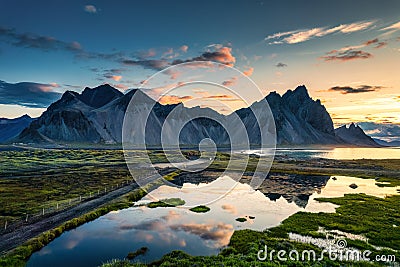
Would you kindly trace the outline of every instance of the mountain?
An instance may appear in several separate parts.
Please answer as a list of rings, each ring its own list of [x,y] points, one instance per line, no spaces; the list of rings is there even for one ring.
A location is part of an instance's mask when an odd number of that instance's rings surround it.
[[[362,146],[375,147],[379,147],[382,145],[380,145],[376,142],[369,136],[365,134],[363,130],[359,126],[354,124],[355,123],[351,123],[348,128],[345,124],[335,130],[336,135],[347,143]]]
[[[18,136],[34,119],[27,115],[22,116],[14,119],[0,118],[0,142],[5,142]]]
[[[388,123],[365,122],[359,122],[357,123],[365,132],[365,133],[372,137],[372,138],[380,140],[381,143],[385,145],[392,146],[399,146],[400,142],[400,124]]]
[[[135,104],[130,111],[131,127],[124,130],[135,133],[129,141],[135,144],[145,139],[147,145],[159,145],[161,141],[161,130],[167,116],[174,116],[168,125],[164,125],[165,140],[177,140],[176,130],[180,125],[184,125],[178,137],[179,143],[189,145],[198,144],[203,138],[209,138],[219,145],[228,145],[234,140],[242,142],[242,135],[237,118],[244,124],[251,144],[260,144],[261,132],[265,133],[272,132],[276,125],[277,143],[281,145],[298,145],[319,144],[340,145],[353,144],[370,146],[372,142],[360,133],[360,141],[356,137],[346,139],[339,136],[334,129],[331,117],[319,100],[313,100],[309,95],[305,86],[300,86],[293,90],[289,90],[281,96],[275,92],[270,93],[266,98],[254,103],[248,108],[242,108],[227,116],[220,114],[212,109],[199,107],[187,108],[183,104],[163,105],[157,102],[138,89],[133,89],[125,95],[109,85],[102,85],[95,88],[85,88],[81,94],[71,91],[65,92],[60,100],[53,103],[38,119],[34,121],[17,137],[16,141],[28,143],[68,142],[91,143],[122,143],[122,128],[125,112],[131,99],[135,96]],[[275,120],[275,125],[268,118],[263,107],[266,100],[269,104]],[[147,124],[141,117],[139,112],[150,111]],[[225,128],[221,124],[226,126],[233,134],[229,137]],[[262,122],[257,124],[255,114]],[[193,116],[198,118],[190,120]],[[204,117],[215,118],[212,120]]]
[[[77,97],[84,103],[91,107],[95,108],[99,108],[112,101],[123,96],[123,93],[122,93],[108,84],[104,84],[92,89],[87,87],[84,90],[81,95]]]
[[[274,92],[270,93],[265,99],[268,103],[271,109],[275,122],[277,137],[277,143],[283,145],[322,144],[337,144],[342,142],[335,135],[332,119],[329,114],[319,100],[313,100],[309,95],[305,86],[298,86],[295,90],[289,90],[282,96]],[[242,120],[247,116],[251,116],[250,109],[246,108],[237,111]],[[255,102],[251,107],[257,113],[259,103]],[[253,118],[250,122],[255,122],[255,118]],[[261,130],[266,131],[266,129]]]
[[[372,139],[377,143],[382,146],[399,147],[400,147],[400,141],[390,141],[390,142],[375,138]]]

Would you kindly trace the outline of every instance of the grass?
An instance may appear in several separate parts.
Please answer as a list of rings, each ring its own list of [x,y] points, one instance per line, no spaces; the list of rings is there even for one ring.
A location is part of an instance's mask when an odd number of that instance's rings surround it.
[[[257,253],[267,245],[269,252],[273,250],[284,250],[288,252],[294,249],[300,252],[311,249],[315,251],[317,256],[321,255],[321,249],[313,245],[293,241],[288,238],[288,232],[297,233],[307,236],[326,238],[322,234],[317,232],[320,226],[328,230],[339,230],[350,233],[361,234],[370,239],[368,243],[362,241],[346,239],[348,246],[364,250],[369,250],[373,253],[369,256],[371,260],[377,255],[395,255],[396,259],[400,259],[400,231],[394,229],[392,225],[400,225],[400,196],[392,196],[383,199],[362,194],[350,194],[340,198],[327,198],[319,199],[317,201],[333,203],[339,205],[336,213],[313,213],[299,212],[289,217],[278,226],[264,231],[244,230],[235,231],[230,240],[228,247],[222,250],[218,255],[208,256],[193,256],[181,251],[174,251],[165,255],[159,260],[146,265],[139,263],[134,263],[125,266],[382,266],[374,262],[353,262],[333,261],[328,258],[326,253],[323,260],[318,262],[289,260],[284,262],[278,260],[276,253],[272,261],[257,261]],[[385,249],[377,250],[372,245],[391,248],[398,251]],[[120,266],[118,261],[113,265],[106,266]]]
[[[172,207],[181,206],[185,204],[185,201],[179,198],[171,198],[167,199],[163,199],[156,202],[149,202],[151,203],[147,204],[147,207],[151,208],[164,207]]]
[[[126,166],[123,152],[119,150],[31,150],[27,151],[0,151],[0,227],[6,219],[8,221],[22,217],[27,213],[40,212],[44,202],[48,205],[54,205],[59,201],[96,191],[132,178]],[[383,199],[364,195],[346,195],[345,197],[319,200],[340,205],[336,213],[297,213],[287,219],[279,226],[262,232],[247,230],[235,231],[228,247],[215,256],[192,256],[180,251],[171,252],[152,265],[173,266],[276,266],[280,262],[260,262],[256,260],[257,251],[267,244],[271,249],[290,248],[316,248],[310,245],[295,242],[288,240],[288,233],[292,232],[311,236],[322,237],[317,231],[319,226],[331,230],[339,230],[363,235],[369,238],[369,244],[359,241],[347,240],[349,245],[362,249],[373,249],[371,245],[382,246],[398,250],[400,246],[400,232],[393,225],[400,227],[400,196],[394,196]],[[376,179],[378,186],[400,186],[400,160],[363,160],[349,160],[295,161],[273,162],[272,171],[277,172],[316,175],[342,175]],[[67,222],[28,241],[4,257],[0,258],[0,266],[24,266],[27,258],[62,233],[101,216],[112,210],[122,209],[130,206],[144,195],[146,191],[135,191],[91,212]],[[226,168],[228,160],[232,160],[233,169],[240,169],[243,162],[244,155],[232,155],[218,152],[216,158],[208,169],[212,171],[221,171]],[[186,204],[182,199],[168,199],[148,204],[154,207],[172,207]],[[149,152],[149,156],[154,163],[167,162],[163,151],[154,150]],[[132,150],[130,160],[134,163],[141,163],[146,152]],[[251,155],[245,171],[252,172],[256,168],[259,158]],[[133,266],[129,261],[112,261],[103,266]],[[338,266],[344,264],[325,260],[315,266]],[[302,262],[286,262],[285,264],[295,266],[309,266]],[[164,178],[172,180],[180,173],[176,172]],[[354,266],[365,266],[365,263],[350,263]],[[380,254],[393,254],[393,252],[384,250]],[[185,153],[189,156],[196,156],[196,153]],[[400,258],[398,251],[395,257]],[[139,169],[137,175],[141,174]]]
[[[132,176],[126,165],[123,150],[37,150],[11,151],[0,151],[0,227],[4,227],[6,220],[10,226],[14,221],[25,219],[27,213],[31,216],[41,213],[42,209],[56,208],[58,203],[61,208],[69,204],[69,200],[77,202],[81,196],[85,198],[105,191],[106,187],[108,192],[113,188],[134,178],[144,176],[150,172],[145,168],[136,168]],[[132,164],[139,164],[144,161],[144,157],[150,157],[154,163],[158,163],[166,161],[165,155],[160,151],[129,151],[125,153]],[[163,178],[171,181],[181,171],[175,171]],[[183,153],[190,154],[190,150]]]
[[[198,213],[205,213],[211,210],[210,209],[210,208],[206,206],[202,205],[198,206],[197,206],[190,209],[190,211]]]
[[[83,224],[93,220],[114,210],[124,209],[134,205],[134,201],[138,201],[148,193],[142,189],[137,189],[112,202],[81,216],[70,220],[51,230],[45,232],[36,237],[29,240],[6,255],[0,258],[0,266],[25,266],[26,262],[33,253],[39,250],[64,232],[75,228]]]
[[[295,232],[303,235],[317,235],[318,226],[330,230],[338,230],[355,234],[365,235],[369,240],[368,244],[396,249],[400,249],[400,231],[396,229],[393,225],[400,226],[400,196],[397,195],[384,198],[379,198],[362,194],[350,194],[340,198],[326,198],[316,199],[319,201],[332,203],[340,206],[336,209],[336,213],[313,213],[299,212],[291,216],[287,219],[279,226],[269,230],[281,237],[286,237],[286,235],[278,235],[281,233]]]
[[[141,248],[137,250],[134,252],[129,252],[126,258],[129,260],[132,260],[136,258],[137,256],[146,254],[149,249],[147,248],[149,247],[141,247]]]
[[[175,170],[177,171],[174,171],[168,174],[163,176],[164,179],[168,181],[173,181],[175,177],[179,176],[179,174],[183,171],[179,170]]]

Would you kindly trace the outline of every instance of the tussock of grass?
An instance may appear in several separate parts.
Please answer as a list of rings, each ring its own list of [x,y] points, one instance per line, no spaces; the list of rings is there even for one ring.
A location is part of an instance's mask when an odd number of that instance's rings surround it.
[[[210,208],[206,206],[202,205],[198,206],[197,206],[190,209],[190,211],[198,213],[205,213],[211,210],[210,209]]]
[[[148,247],[141,247],[141,248],[137,250],[134,252],[129,252],[126,258],[129,260],[135,259],[137,256],[146,254],[148,250]]]
[[[185,201],[179,198],[171,198],[167,199],[164,199],[156,202],[152,202],[148,204],[147,203],[147,207],[151,208],[164,207],[173,207],[180,206],[185,204]]]

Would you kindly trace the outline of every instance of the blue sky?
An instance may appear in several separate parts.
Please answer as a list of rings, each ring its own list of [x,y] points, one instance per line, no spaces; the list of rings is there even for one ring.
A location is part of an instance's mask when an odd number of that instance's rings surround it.
[[[314,98],[320,98],[334,118],[336,123],[355,121],[368,121],[400,123],[399,80],[397,73],[400,60],[400,1],[273,1],[79,1],[16,1],[0,1],[0,81],[0,117],[15,117],[26,113],[36,116],[61,93],[67,90],[81,91],[86,86],[93,87],[103,83],[110,83],[122,91],[139,86],[144,79],[179,60],[184,61],[200,58],[223,62],[248,73],[264,92],[276,91],[280,93],[304,83]],[[27,104],[26,95],[33,95]]]

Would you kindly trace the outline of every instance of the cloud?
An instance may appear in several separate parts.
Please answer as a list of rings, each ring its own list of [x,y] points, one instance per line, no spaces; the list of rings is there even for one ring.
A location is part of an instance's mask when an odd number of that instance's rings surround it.
[[[0,26],[0,37],[3,37],[9,43],[14,46],[30,48],[46,51],[50,51],[65,50],[71,52],[80,59],[98,59],[109,60],[131,66],[140,66],[147,69],[161,70],[170,65],[167,61],[163,60],[147,59],[145,58],[155,56],[155,52],[152,48],[147,51],[137,53],[137,55],[135,59],[127,58],[122,52],[112,53],[100,53],[85,51],[79,43],[75,41],[70,43],[59,40],[52,37],[33,34],[25,33],[17,33],[14,29],[6,28]]]
[[[78,42],[74,41],[70,43],[59,40],[53,37],[33,34],[27,33],[17,33],[14,29],[2,27],[0,25],[0,37],[4,38],[6,42],[10,43],[10,44],[18,47],[22,47],[39,49],[44,51],[61,50],[67,50],[73,52],[82,52],[82,46]]]
[[[378,38],[376,38],[374,39],[365,41],[363,44],[365,46],[366,46],[377,43],[379,42]]]
[[[233,86],[237,83],[238,79],[238,77],[233,77],[228,80],[223,81],[222,84],[223,85],[228,87]]]
[[[222,94],[218,95],[211,95],[204,98],[211,99],[231,99],[232,97],[233,96]]]
[[[184,102],[188,100],[190,100],[194,98],[191,96],[183,96],[169,95],[165,95],[160,98],[158,102],[165,105],[166,104],[176,104]]]
[[[387,27],[381,29],[381,31],[395,30],[394,31],[400,30],[400,21],[398,22],[397,22]]]
[[[382,48],[386,46],[388,42],[384,41],[381,41],[377,38],[369,40],[368,40],[364,42],[359,45],[347,46],[327,52],[325,57],[324,55],[320,58],[326,61],[332,61],[336,60],[343,61],[347,61],[357,59],[365,59],[369,58],[373,56],[371,53],[363,51],[360,49],[374,45],[373,47],[376,49]]]
[[[387,42],[379,42],[374,48],[378,49],[381,48],[385,47],[387,44]]]
[[[160,220],[151,220],[149,221],[145,221],[140,223],[136,225],[122,225],[120,228],[123,230],[130,230],[132,229],[144,231],[165,231],[167,226],[166,226],[164,221]]]
[[[216,242],[216,245],[221,246],[229,245],[228,244],[231,236],[234,230],[232,225],[230,224],[219,223],[217,224],[214,223],[210,224],[206,224],[186,223],[188,224],[172,225],[169,227],[174,230],[187,232],[198,236],[204,240],[210,240]]]
[[[382,41],[380,42],[378,38],[374,38],[376,39],[369,40],[363,43],[363,44],[357,47],[363,47],[372,45],[376,45],[373,47],[378,49],[386,46],[387,44],[387,42],[386,41]]]
[[[244,74],[247,76],[251,76],[253,74],[254,68],[252,67],[248,67],[247,70],[244,70],[243,73]]]
[[[93,5],[87,5],[85,6],[84,7],[84,11],[90,13],[97,13],[97,8]]]
[[[118,81],[122,79],[122,76],[120,75],[112,75],[107,73],[103,76],[108,79],[113,79],[114,81]]]
[[[126,85],[122,84],[113,84],[114,87],[121,90],[125,91],[129,89],[130,88]]]
[[[372,57],[372,54],[361,50],[346,50],[348,51],[340,52],[334,51],[328,52],[326,56],[323,56],[320,58],[326,61],[348,61],[358,59],[367,59]]]
[[[186,53],[188,51],[189,47],[187,45],[183,45],[179,48],[182,52]]]
[[[279,68],[286,67],[287,67],[287,64],[279,62],[279,64],[278,62],[275,66]]]
[[[145,59],[155,57],[156,55],[157,54],[155,49],[153,48],[151,48],[145,51],[140,51],[136,53],[136,57],[141,59]]]
[[[163,57],[164,56],[170,55],[174,53],[174,49],[173,48],[169,48],[163,53]]]
[[[219,45],[209,46],[207,51],[203,52],[200,56],[187,59],[182,59],[171,61],[175,57],[179,56],[179,53],[169,54],[174,50],[167,50],[168,58],[154,59],[152,58],[156,56],[156,51],[152,48],[146,51],[137,52],[132,55],[124,52],[102,53],[87,51],[82,48],[81,44],[75,41],[71,42],[67,42],[48,36],[26,33],[17,33],[14,29],[2,27],[0,25],[0,41],[2,38],[6,42],[14,46],[38,49],[44,51],[51,51],[64,50],[69,52],[79,59],[100,59],[119,63],[128,66],[137,66],[158,71],[170,66],[181,63],[196,61],[206,61],[197,64],[197,67],[206,67],[210,66],[207,61],[219,62],[228,66],[233,66],[237,60],[232,54],[232,48],[230,47]],[[188,45],[182,45],[179,49],[184,52],[188,49]]]
[[[340,92],[343,94],[348,94],[361,93],[372,92],[377,91],[385,87],[381,86],[375,86],[365,85],[361,85],[357,87],[343,86],[336,86],[332,87],[327,91],[335,91]]]
[[[222,209],[232,214],[237,215],[238,213],[237,208],[234,206],[230,204],[224,204],[223,206],[222,204]]]
[[[363,30],[367,29],[373,25],[376,21],[363,21],[347,24],[343,24],[338,26],[332,27],[319,27],[308,29],[295,30],[291,31],[276,33],[269,35],[265,38],[265,41],[269,41],[269,44],[284,44],[282,43],[290,44],[294,44],[304,42],[317,37],[322,37],[331,34],[340,32],[346,34]]]
[[[57,84],[44,84],[29,82],[11,83],[7,83],[3,81],[0,81],[0,104],[17,105],[34,108],[46,108],[52,103],[60,98],[61,93],[52,91],[60,86]]]
[[[233,66],[236,62],[236,58],[232,55],[232,48],[228,47],[220,47],[218,45],[215,51],[209,51],[203,52],[200,56],[189,59],[183,60],[176,60],[172,62],[172,65],[195,61],[212,61],[224,64],[229,66]]]
[[[143,68],[157,70],[161,70],[169,66],[169,63],[165,60],[144,60],[126,59],[122,59],[120,62],[125,65],[130,66],[142,66]]]

